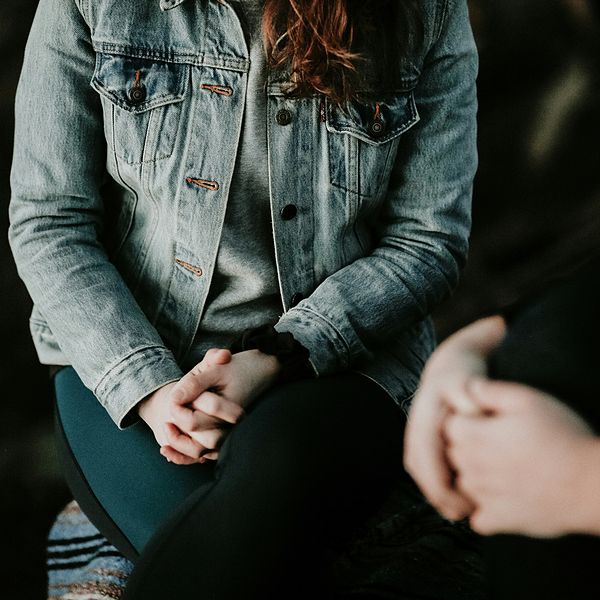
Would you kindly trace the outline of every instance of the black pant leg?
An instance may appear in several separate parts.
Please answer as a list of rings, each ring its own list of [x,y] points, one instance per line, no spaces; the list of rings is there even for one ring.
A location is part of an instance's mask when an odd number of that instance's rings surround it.
[[[188,500],[179,512],[151,542],[137,564],[124,596],[127,600],[173,598],[229,600],[236,598],[321,598],[323,593],[318,572],[320,551],[330,540],[346,535],[373,511],[402,471],[402,442],[405,419],[402,412],[378,385],[359,374],[342,375],[298,382],[269,390],[241,423],[234,428],[224,446],[215,484],[209,494]]]

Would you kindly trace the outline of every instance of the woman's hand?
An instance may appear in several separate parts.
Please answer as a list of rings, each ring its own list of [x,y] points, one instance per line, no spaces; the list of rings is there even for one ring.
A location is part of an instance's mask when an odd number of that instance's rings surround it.
[[[186,408],[176,403],[174,396],[178,395],[178,386],[189,374],[177,382],[169,383],[155,391],[138,405],[138,414],[151,428],[164,456],[169,460],[178,464],[188,464],[201,463],[206,460],[204,455],[215,450],[226,432],[224,428],[237,422],[241,417],[243,412],[239,405],[224,399],[209,406],[205,403],[203,411],[198,410],[194,420],[195,430],[194,438],[186,434],[175,425],[172,414],[175,408],[182,410]],[[206,369],[212,366],[227,364],[233,357],[228,349],[209,349],[201,362],[194,369]]]
[[[433,506],[449,519],[460,519],[469,515],[474,509],[473,503],[466,494],[455,486],[454,473],[446,458],[446,441],[444,437],[444,424],[452,409],[466,415],[479,411],[466,392],[466,385],[471,378],[485,376],[487,372],[486,359],[489,354],[500,342],[505,334],[505,323],[501,317],[491,317],[476,322],[459,331],[442,343],[429,360],[424,370],[420,386],[410,411],[405,440],[405,467]],[[448,402],[449,397],[452,401],[451,408]]]
[[[230,355],[230,361],[202,361],[174,385],[169,406],[171,420],[181,436],[187,436],[191,440],[212,451],[204,453],[200,460],[215,460],[218,456],[218,447],[228,431],[211,425],[207,420],[207,415],[219,417],[228,422],[234,424],[242,417],[245,408],[259,395],[274,383],[281,368],[279,361],[275,356],[268,355],[256,350],[249,350]],[[179,437],[180,447],[171,445],[160,448],[163,455],[170,460],[182,465],[181,449],[187,441]],[[236,406],[237,414],[231,411],[231,406]],[[231,415],[236,416],[234,421],[228,419]]]
[[[457,487],[474,501],[476,507],[470,519],[472,527],[481,534],[516,533],[545,537],[571,533],[600,532],[599,491],[600,443],[584,420],[553,397],[528,387],[508,382],[480,380],[472,382],[468,387],[469,398],[481,412],[474,416],[456,414],[448,417],[445,427],[449,459],[458,473]]]

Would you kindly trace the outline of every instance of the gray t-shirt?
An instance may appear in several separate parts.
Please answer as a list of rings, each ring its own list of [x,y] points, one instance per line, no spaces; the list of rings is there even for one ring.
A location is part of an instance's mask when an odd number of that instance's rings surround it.
[[[188,367],[198,362],[210,346],[227,347],[244,329],[278,321],[283,310],[279,293],[270,210],[266,122],[266,91],[267,65],[262,43],[261,24],[263,0],[240,0],[233,4],[245,28],[250,54],[247,96],[241,139],[227,206],[225,220],[214,272],[206,304],[192,348],[185,361]]]

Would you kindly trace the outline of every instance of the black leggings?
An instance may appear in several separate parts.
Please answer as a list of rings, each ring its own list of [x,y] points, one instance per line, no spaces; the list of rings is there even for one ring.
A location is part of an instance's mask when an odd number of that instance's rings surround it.
[[[142,422],[120,432],[89,390],[85,388],[72,368],[65,368],[54,377],[60,452],[73,493],[89,517],[118,549],[137,563],[124,595],[128,599],[203,599],[324,597],[325,591],[320,570],[329,551],[346,540],[374,510],[402,472],[404,414],[384,390],[361,374],[349,373],[275,386],[258,399],[242,422],[232,429],[222,447],[218,464],[183,467],[170,464],[163,458],[149,428]]]

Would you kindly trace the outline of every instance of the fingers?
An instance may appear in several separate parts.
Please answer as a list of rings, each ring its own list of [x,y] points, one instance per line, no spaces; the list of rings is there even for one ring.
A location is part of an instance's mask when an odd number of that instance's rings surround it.
[[[170,398],[175,405],[182,406],[190,403],[202,393],[212,387],[218,386],[220,382],[220,365],[212,365],[209,367],[205,364],[199,363],[179,380],[171,391]]]
[[[469,519],[469,523],[472,530],[482,535],[489,535],[505,533],[514,533],[514,530],[504,524],[500,515],[505,514],[506,512],[505,508],[501,506],[497,507],[492,507],[492,510],[486,510],[479,508],[473,513]]]
[[[231,362],[232,356],[231,352],[227,349],[211,348],[206,352],[202,361],[196,365],[185,375],[178,382],[171,392],[171,396],[176,404],[180,405],[184,405],[192,401],[202,392],[212,387],[220,385],[220,379],[222,372],[219,367]]]
[[[420,484],[423,492],[430,502],[442,515],[451,520],[459,520],[468,516],[472,511],[474,507],[470,500],[455,486],[454,475],[443,453],[436,461],[432,461],[428,467],[431,477]]]
[[[187,435],[181,432],[178,427],[171,423],[165,423],[164,430],[164,435],[168,445],[181,454],[195,460],[199,458],[205,449],[204,447]]]
[[[502,381],[483,379],[485,378],[475,378],[467,383],[467,392],[473,403],[483,412],[490,414],[494,414],[502,412],[509,412],[515,409],[522,407],[524,403],[529,401],[530,392],[529,388],[518,384]]]
[[[202,458],[194,459],[183,454],[177,451],[169,446],[162,446],[160,449],[160,454],[165,457],[167,461],[178,465],[185,465],[198,464],[202,462]]]
[[[490,317],[482,318],[468,325],[450,337],[448,341],[456,344],[462,347],[487,355],[495,348],[499,345],[506,334],[506,322],[502,316],[497,315]]]
[[[207,414],[199,410],[195,410],[192,405],[186,406],[181,406],[174,404],[171,409],[171,415],[174,423],[182,431],[188,434],[205,430],[217,429],[225,425],[224,421],[216,417]]]
[[[529,399],[529,389],[518,384],[502,381],[492,380],[482,377],[472,377],[461,386],[452,390],[444,395],[444,402],[456,413],[466,416],[489,416],[503,412],[505,413],[514,409],[522,407]]]
[[[466,416],[475,416],[482,415],[483,413],[482,409],[476,401],[474,400],[469,392],[468,381],[467,381],[455,386],[454,386],[449,390],[445,390],[443,397],[444,403],[454,412]]]
[[[427,415],[416,415],[418,423],[410,422],[407,428],[405,451],[405,468],[411,475],[431,504],[442,514],[451,520],[458,520],[467,516],[473,509],[472,503],[455,489],[453,483],[454,476],[445,456],[445,445],[441,430],[442,414],[436,419],[431,418]]]
[[[216,450],[219,446],[226,434],[226,432],[221,429],[214,428],[216,429],[205,430],[196,432],[190,432],[189,434],[191,438],[207,450]],[[207,453],[203,451],[202,456],[206,458]]]
[[[182,431],[188,434],[201,431],[222,428],[226,424],[236,424],[244,416],[244,411],[238,404],[211,392],[205,392],[188,406],[183,406],[173,403],[170,411],[174,422]]]
[[[218,421],[234,424],[240,420],[244,411],[238,404],[212,392],[207,392],[211,387],[218,386],[220,382],[220,374],[217,366],[203,371],[200,363],[186,375],[173,387],[170,398],[170,413],[175,423],[184,431],[188,433],[199,429],[214,428],[218,425]],[[203,415],[195,414],[195,411],[202,411]]]
[[[491,490],[489,477],[492,466],[489,462],[489,443],[497,438],[490,428],[496,419],[474,417],[467,417],[460,415],[452,415],[445,422],[445,435],[448,442],[446,452],[450,464],[457,473],[454,486],[465,496],[473,499],[476,503],[480,503],[483,498],[489,496]]]
[[[480,450],[483,444],[486,440],[486,426],[491,420],[455,414],[449,416],[446,420],[444,426],[444,435],[448,444],[448,456],[451,460],[452,465],[458,468],[460,465],[460,459],[462,455],[466,454],[467,456]],[[455,458],[458,459],[459,464],[456,464]]]
[[[161,455],[165,457],[167,461],[179,465],[205,464],[210,461],[216,461],[219,456],[219,451],[214,451],[208,452],[199,458],[197,459],[193,459],[178,452],[169,446],[162,446],[160,450]]]
[[[236,403],[227,399],[220,395],[209,391],[205,391],[196,398],[191,404],[193,408],[204,413],[227,423],[234,424],[238,423],[244,414],[243,408]]]

